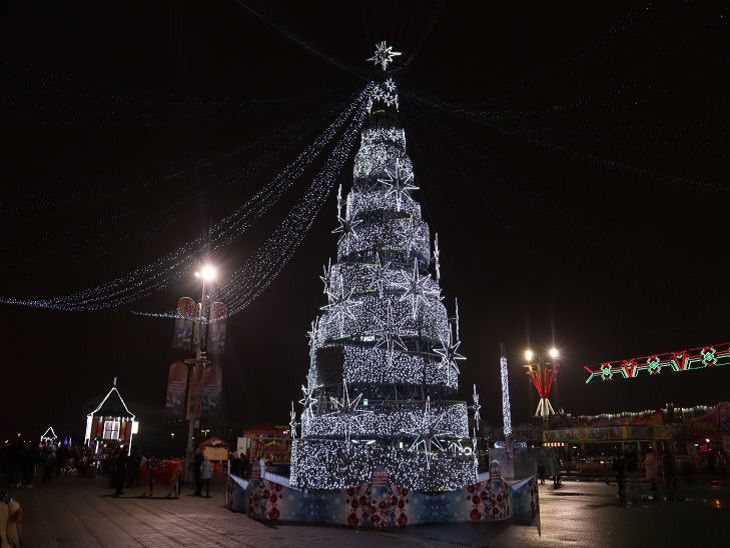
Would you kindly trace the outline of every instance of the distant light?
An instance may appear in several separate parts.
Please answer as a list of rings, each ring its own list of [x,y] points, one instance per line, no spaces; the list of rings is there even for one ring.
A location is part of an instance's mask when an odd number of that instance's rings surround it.
[[[550,348],[548,352],[550,357],[554,359],[557,359],[559,356],[559,351],[557,348],[553,347],[551,348]]]
[[[711,440],[708,438],[706,438],[705,441],[706,443],[710,443]]]
[[[527,349],[526,351],[525,349],[524,356],[525,358],[528,362],[532,360],[534,356],[533,352],[529,349]]]

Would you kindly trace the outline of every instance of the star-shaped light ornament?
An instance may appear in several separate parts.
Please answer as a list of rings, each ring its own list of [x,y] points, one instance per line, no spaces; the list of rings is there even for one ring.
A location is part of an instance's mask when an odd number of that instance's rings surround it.
[[[360,301],[354,300],[352,297],[355,288],[351,288],[349,292],[345,293],[344,289],[341,287],[337,293],[328,292],[330,303],[321,307],[321,310],[327,311],[330,315],[331,321],[336,321],[339,327],[340,337],[344,336],[344,323],[347,318],[356,319],[353,309],[364,304]]]
[[[418,259],[414,259],[414,265],[411,275],[401,271],[402,281],[395,283],[395,286],[403,291],[399,301],[409,300],[411,304],[412,320],[417,318],[419,306],[428,302],[428,297],[433,297],[440,298],[440,289],[433,286],[430,274],[423,277],[420,274]]]
[[[441,356],[439,363],[439,367],[443,367],[447,368],[447,382],[450,381],[452,372],[459,376],[460,372],[458,362],[467,358],[457,352],[461,344],[461,341],[451,338],[453,339],[447,342],[441,339],[440,340],[441,347],[433,350],[437,355]]]
[[[292,439],[295,439],[297,436],[297,429],[298,423],[296,419],[296,412],[294,408],[294,403],[292,400],[291,404],[290,417],[290,434]]]
[[[481,409],[480,398],[476,388],[476,383],[473,386],[473,393],[472,397],[473,399],[473,403],[472,408],[474,416],[475,428],[477,431],[479,428],[479,424],[481,419],[480,410]]]
[[[393,58],[402,55],[402,52],[393,51],[392,46],[388,46],[387,41],[382,41],[375,44],[375,51],[374,55],[366,60],[374,63],[375,66],[380,66],[383,71],[387,70],[389,64],[393,63]]]
[[[353,399],[350,398],[347,382],[343,380],[343,394],[341,398],[330,397],[331,403],[335,406],[335,410],[327,414],[329,416],[337,416],[343,418],[345,423],[345,442],[349,446],[351,439],[352,429],[353,423],[359,423],[364,416],[374,414],[371,410],[361,409],[359,405],[363,397],[363,392]]]
[[[399,98],[396,84],[390,77],[382,83],[374,84],[369,92],[367,106],[368,112],[372,113],[373,106],[378,102],[387,107],[394,107],[397,111],[399,108]]]
[[[383,187],[383,192],[385,197],[394,197],[397,212],[401,210],[403,199],[412,199],[410,195],[410,190],[417,190],[420,188],[413,184],[414,176],[411,170],[403,166],[399,159],[396,159],[395,166],[391,169],[385,168],[386,178],[378,178],[377,180]]]
[[[440,282],[441,277],[440,264],[440,251],[438,238],[438,234],[436,232],[434,240],[434,246],[433,257],[437,282]]]
[[[332,263],[330,258],[328,262],[327,266],[323,266],[323,275],[319,277],[324,286],[323,293],[326,294],[330,288],[331,281],[332,275]]]
[[[423,450],[425,453],[427,468],[430,469],[430,456],[435,448],[442,452],[446,451],[445,450],[439,438],[450,437],[454,437],[452,433],[442,431],[438,427],[445,416],[445,411],[434,415],[431,409],[430,395],[428,396],[425,403],[422,415],[416,419],[416,428],[405,433],[410,436],[414,436],[414,440],[408,450],[414,451]]]
[[[340,234],[338,241],[338,246],[346,239],[346,252],[349,253],[350,249],[350,241],[360,239],[355,229],[364,221],[360,220],[348,220],[342,217],[338,217],[339,226],[332,230],[332,234]]]
[[[309,341],[309,345],[310,355],[313,355],[317,348],[319,343],[319,336],[320,332],[319,325],[319,318],[312,321],[310,329],[307,333],[307,337]]]
[[[368,264],[366,266],[370,271],[367,278],[369,284],[368,289],[378,291],[378,295],[382,298],[386,282],[386,278],[391,262],[383,262],[379,253],[376,253],[376,259],[374,263]]]

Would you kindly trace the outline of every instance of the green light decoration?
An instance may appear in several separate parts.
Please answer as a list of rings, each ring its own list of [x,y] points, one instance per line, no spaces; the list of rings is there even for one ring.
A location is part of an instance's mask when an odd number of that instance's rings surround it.
[[[725,365],[730,365],[730,342],[715,345],[634,358],[604,362],[595,367],[584,365],[585,370],[589,375],[585,382],[587,384],[594,380],[610,381],[615,377],[624,379],[635,378],[642,372],[646,372],[650,375],[657,375],[666,370],[672,372],[681,372]]]

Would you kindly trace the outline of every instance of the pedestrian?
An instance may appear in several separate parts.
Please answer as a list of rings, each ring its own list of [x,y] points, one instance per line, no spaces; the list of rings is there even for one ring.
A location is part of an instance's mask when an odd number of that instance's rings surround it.
[[[558,489],[561,485],[561,464],[560,460],[557,455],[553,452],[552,459],[552,465],[554,472],[553,480],[554,482],[554,489]]]
[[[624,505],[626,502],[626,461],[622,453],[617,453],[617,454],[613,462],[613,470],[615,475],[618,488],[618,496],[620,504]]]
[[[138,448],[134,447],[128,460],[126,484],[128,488],[139,487],[139,476],[141,457]]]
[[[240,455],[242,473],[242,477],[246,479],[250,476],[249,475],[250,470],[248,458],[245,452],[241,452]]]
[[[128,458],[126,451],[122,444],[117,451],[115,467],[112,473],[113,485],[115,488],[115,496],[121,496],[123,493],[123,489],[125,484],[127,472]]]
[[[193,472],[195,483],[196,488],[194,494],[196,496],[202,496],[202,485],[201,470],[201,466],[204,460],[204,456],[202,451],[198,448],[194,451],[193,464]]]
[[[673,453],[673,451],[667,448],[664,453],[663,460],[663,465],[665,481],[667,489],[676,489],[677,485],[677,475],[676,462]]]
[[[656,491],[657,487],[658,469],[659,464],[657,456],[653,449],[649,448],[644,460],[645,476],[646,480],[650,482],[652,491]]]
[[[205,455],[200,467],[201,473],[201,480],[205,486],[206,493],[205,497],[210,499],[210,480],[212,476],[212,464],[209,459],[207,455]],[[202,493],[202,486],[201,491]]]
[[[23,485],[29,488],[33,488],[33,485],[37,466],[39,459],[39,454],[37,445],[32,442],[27,442],[23,456],[23,462],[22,466],[23,474]]]
[[[544,464],[540,463],[538,466],[537,470],[539,479],[541,484],[545,484],[545,477],[546,473]]]

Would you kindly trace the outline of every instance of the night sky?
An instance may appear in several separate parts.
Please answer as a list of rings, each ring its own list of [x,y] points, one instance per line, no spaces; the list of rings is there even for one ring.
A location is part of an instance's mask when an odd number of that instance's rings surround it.
[[[443,287],[448,299],[458,296],[462,315],[462,397],[478,383],[488,421],[495,424],[500,416],[498,344],[505,341],[509,352],[514,420],[526,420],[538,401],[520,365],[524,347],[547,348],[554,339],[564,356],[553,404],[575,414],[651,409],[669,402],[686,406],[727,400],[730,368],[584,385],[583,364],[727,341],[730,194],[728,190],[728,5],[723,3],[569,2],[498,6],[483,2],[220,2],[3,3],[2,9],[2,260],[2,297],[52,297],[95,285],[140,266],[194,237],[258,189],[308,144],[374,73],[365,61],[375,41],[385,39],[404,54],[396,77],[401,93],[401,113],[426,221],[440,234]],[[197,296],[198,286],[192,278],[137,303],[102,312],[61,312],[1,305],[4,353],[0,403],[0,440],[18,431],[37,436],[51,423],[61,431],[82,433],[84,413],[107,391],[114,376],[134,413],[158,413],[164,403],[167,365],[187,355],[171,349],[172,320],[138,317],[130,311],[169,311],[181,295]],[[255,303],[230,320],[224,367],[225,416],[236,428],[287,421],[289,401],[298,399],[309,363],[305,333],[322,303],[320,268],[336,251],[334,194],[284,272]],[[224,275],[253,253],[307,185],[305,179],[219,260]],[[340,178],[346,189],[351,181],[351,162]]]

